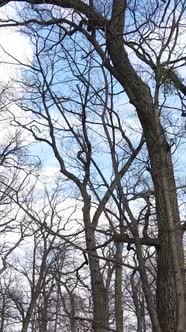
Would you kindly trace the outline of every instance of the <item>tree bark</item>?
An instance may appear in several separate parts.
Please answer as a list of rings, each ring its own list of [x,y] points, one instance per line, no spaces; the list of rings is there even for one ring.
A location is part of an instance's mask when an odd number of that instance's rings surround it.
[[[76,328],[75,313],[75,300],[74,295],[73,293],[69,291],[70,303],[70,324],[71,332],[76,332]]]
[[[31,320],[32,314],[33,313],[37,298],[39,294],[36,295],[35,293],[34,296],[33,296],[29,305],[29,307],[26,314],[25,318],[23,322],[23,326],[22,327],[21,332],[27,332],[28,330],[29,324]]]
[[[123,243],[116,243],[116,260],[119,264],[116,266],[115,277],[115,311],[116,327],[116,331],[119,332],[123,332],[124,328],[123,315],[123,300],[122,277],[122,264],[121,266],[122,261],[123,247]]]
[[[137,74],[131,65],[124,47],[122,34],[124,29],[125,2],[122,0],[116,0],[113,5],[112,18],[107,30],[107,47],[119,81],[124,88],[128,96],[130,101],[135,107],[143,129],[149,155],[151,166],[151,174],[154,185],[159,236],[161,243],[158,252],[157,300],[157,311],[159,324],[163,332],[172,332],[184,330],[184,296],[183,257],[182,234],[178,229],[180,222],[175,183],[170,151],[161,123],[153,102],[149,87],[145,84]],[[156,324],[151,316],[154,331],[156,330],[155,326]]]
[[[104,284],[102,275],[100,270],[99,259],[95,257],[97,253],[95,249],[96,245],[95,236],[95,230],[91,227],[90,216],[90,202],[88,197],[84,199],[83,215],[85,226],[86,241],[87,249],[90,253],[88,256],[89,258],[89,265],[90,271],[91,285],[93,304],[94,319],[93,328],[95,332],[104,332],[109,331],[108,313],[107,298],[106,290]]]
[[[137,319],[137,332],[143,332],[143,321],[144,317],[142,317],[142,312],[140,304],[139,292],[140,288],[138,290],[139,284],[137,286],[135,283],[134,274],[132,274],[130,280],[131,282],[132,294],[135,310],[136,315]]]
[[[0,328],[0,332],[4,332],[5,318],[6,306],[6,293],[4,294],[3,292],[2,294],[2,300],[1,311],[1,315]]]
[[[39,324],[39,332],[46,332],[48,331],[47,327],[48,323],[48,298],[46,292],[46,288],[45,290],[46,285],[44,285],[43,288],[43,295],[42,293],[43,300],[42,298],[43,302],[41,305],[41,316],[40,314],[41,318]]]

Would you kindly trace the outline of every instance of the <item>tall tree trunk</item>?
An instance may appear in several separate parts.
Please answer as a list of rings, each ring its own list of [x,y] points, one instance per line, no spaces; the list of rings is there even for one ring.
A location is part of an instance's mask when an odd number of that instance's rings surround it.
[[[135,309],[135,312],[137,320],[137,332],[146,332],[146,328],[145,313],[145,309],[144,296],[142,292],[141,284],[141,280],[138,280],[137,284],[135,281],[134,275],[135,277],[135,273],[133,273],[130,278],[132,291],[132,295]]]
[[[46,285],[44,285],[43,288],[43,303],[41,305],[41,319],[39,323],[40,327],[39,326],[40,331],[38,332],[47,332],[48,318],[48,297],[46,293]]]
[[[141,308],[140,304],[139,291],[140,291],[139,284],[137,284],[135,283],[134,274],[132,274],[130,278],[132,291],[132,296],[135,309],[135,312],[137,320],[137,332],[143,332],[143,319],[141,315]]]
[[[90,216],[90,203],[89,199],[85,199],[84,201],[83,214],[85,226],[86,240],[87,249],[91,253],[88,255],[89,259],[89,264],[91,281],[91,285],[93,304],[94,319],[93,328],[95,332],[104,332],[109,331],[108,314],[107,300],[106,291],[100,269],[99,260],[96,256],[97,252],[95,249],[96,245],[95,236],[95,230],[91,227]]]
[[[70,303],[70,324],[71,332],[76,332],[76,327],[75,312],[75,300],[74,295],[73,293],[69,291]]]
[[[27,311],[25,318],[23,322],[23,326],[22,327],[21,332],[26,332],[28,331],[29,323],[30,323],[33,312],[35,305],[38,295],[37,296],[33,296],[33,298],[32,298]]]
[[[38,280],[37,284],[35,288],[36,289],[32,291],[32,295],[31,300],[26,313],[25,319],[24,319],[22,327],[21,332],[27,332],[28,330],[29,325],[31,320],[34,309],[36,305],[36,302],[40,293],[41,289],[42,276],[41,274]]]
[[[125,6],[125,1],[121,0],[115,0],[113,6],[112,18],[107,30],[107,45],[110,56],[115,69],[116,76],[126,91],[130,101],[135,106],[144,132],[151,165],[150,171],[154,185],[158,226],[160,242],[160,247],[158,251],[157,301],[157,317],[153,310],[150,314],[154,331],[159,330],[158,324],[163,332],[172,332],[184,330],[184,299],[183,256],[182,235],[179,229],[180,222],[175,183],[172,164],[170,151],[157,111],[154,106],[149,87],[145,84],[137,74],[131,65],[123,44],[123,37]]]
[[[121,266],[122,261],[123,243],[116,243],[116,251],[115,260],[119,263],[116,267],[115,276],[115,311],[116,327],[116,331],[119,332],[123,332],[124,327],[123,316],[123,301],[122,278],[122,264]]]
[[[0,332],[4,332],[5,318],[6,314],[6,293],[4,294],[3,292],[2,294],[2,298],[1,311],[1,315],[0,328]]]

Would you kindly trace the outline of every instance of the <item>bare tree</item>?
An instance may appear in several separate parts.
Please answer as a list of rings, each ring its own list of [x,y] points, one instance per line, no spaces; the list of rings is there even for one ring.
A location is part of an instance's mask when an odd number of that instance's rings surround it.
[[[121,309],[121,266],[130,267],[139,272],[143,292],[153,331],[182,332],[185,328],[183,236],[184,228],[181,224],[176,184],[174,174],[171,136],[175,139],[180,136],[180,128],[167,132],[167,121],[172,122],[166,111],[173,109],[170,91],[174,91],[178,105],[176,112],[185,117],[185,86],[177,70],[185,65],[185,49],[179,36],[184,33],[185,1],[152,2],[143,4],[138,2],[118,0],[89,4],[79,0],[65,1],[33,1],[29,0],[22,12],[22,17],[17,21],[9,19],[1,22],[1,26],[24,26],[23,32],[28,34],[35,50],[35,60],[28,68],[25,79],[21,82],[25,93],[24,98],[12,100],[25,112],[33,114],[34,120],[22,123],[12,114],[15,124],[32,134],[37,142],[48,144],[57,160],[61,174],[72,184],[73,190],[82,204],[82,219],[86,245],[80,245],[83,252],[88,255],[93,306],[93,330],[97,332],[115,329],[121,332],[123,328],[123,313]],[[139,136],[133,140],[126,132],[124,125],[126,119],[116,107],[116,95],[127,98],[133,106],[132,110],[139,121]],[[115,265],[115,320],[113,325],[109,319],[109,307],[107,290],[102,269],[102,262],[107,259]],[[151,284],[146,256],[150,257],[150,249],[145,251],[146,247],[156,248],[157,262],[156,295]],[[137,266],[123,261],[123,242],[134,247]],[[110,157],[105,166],[110,166],[108,173],[104,170],[104,160],[100,166],[100,159],[103,152]],[[107,257],[108,245],[113,240],[116,252],[114,257]],[[135,214],[131,207],[131,200],[144,203]],[[131,280],[138,310],[134,279]],[[1,7],[13,1],[0,1]],[[103,225],[105,219],[107,224],[106,231]],[[141,70],[134,64],[137,60]]]

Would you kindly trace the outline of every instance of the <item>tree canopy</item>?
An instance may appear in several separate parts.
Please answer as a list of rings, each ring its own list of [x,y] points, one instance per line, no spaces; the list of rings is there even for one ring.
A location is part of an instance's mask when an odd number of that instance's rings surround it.
[[[1,287],[1,331],[10,331],[14,323],[19,331],[93,331],[186,332],[184,238],[185,225],[184,206],[185,183],[184,172],[185,156],[183,147],[185,143],[185,104],[186,86],[184,81],[186,53],[184,41],[186,34],[186,1],[139,1],[109,0],[91,1],[71,0],[31,1],[0,1],[4,15],[0,22],[0,28],[5,32],[11,29],[28,40],[32,50],[32,58],[22,61],[2,46],[7,61],[18,68],[18,75],[1,88],[2,103],[1,112],[2,120],[12,131],[8,142],[1,144],[1,168],[0,184],[2,206],[1,217],[2,252]],[[16,239],[7,244],[13,233]]]

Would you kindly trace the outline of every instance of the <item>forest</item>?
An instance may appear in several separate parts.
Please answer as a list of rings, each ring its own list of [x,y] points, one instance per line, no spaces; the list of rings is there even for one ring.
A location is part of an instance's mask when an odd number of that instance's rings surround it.
[[[0,0],[0,208],[0,332],[186,332],[186,283],[185,279],[186,263],[185,256],[186,232],[186,68],[186,0],[35,0],[22,1]]]

